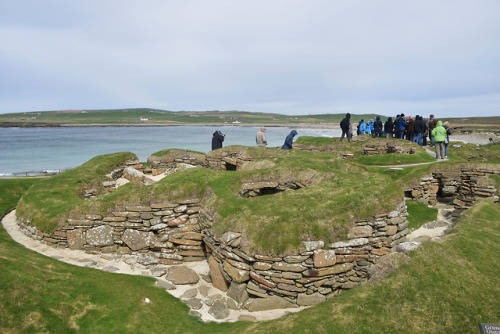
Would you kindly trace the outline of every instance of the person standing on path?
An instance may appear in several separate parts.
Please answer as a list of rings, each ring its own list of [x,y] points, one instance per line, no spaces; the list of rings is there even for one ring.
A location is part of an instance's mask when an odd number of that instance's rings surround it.
[[[431,114],[429,118],[428,125],[429,137],[430,141],[430,145],[431,147],[434,146],[434,140],[433,142],[432,132],[433,130],[436,126],[436,121],[433,114]]]
[[[386,134],[386,138],[392,138],[393,136],[393,124],[392,117],[389,117],[387,121],[385,122],[384,126],[384,130]]]
[[[442,121],[438,121],[435,128],[432,131],[432,137],[434,142],[436,153],[436,159],[444,159],[445,157],[445,140],[447,137],[446,129],[442,126]]]
[[[380,116],[376,116],[376,119],[374,123],[373,124],[373,128],[374,138],[380,138],[382,135],[382,130],[383,126],[381,120],[380,121]]]
[[[222,144],[225,138],[225,135],[223,134],[218,130],[213,133],[212,144],[212,150],[222,148]]]
[[[424,121],[423,120],[422,116],[416,115],[415,119],[414,128],[413,142],[416,142],[418,145],[423,146],[423,134],[425,130],[426,125]]]
[[[342,134],[340,140],[341,142],[343,139],[346,135],[349,142],[351,141],[352,133],[352,129],[350,133],[349,131],[350,125],[350,113],[347,113],[345,118],[340,122],[340,127],[342,131]]]
[[[293,143],[293,138],[299,133],[295,130],[292,130],[288,136],[286,137],[284,145],[280,148],[285,149],[292,149]]]
[[[447,121],[443,123],[443,126],[446,130],[447,136],[445,142],[445,158],[447,158],[448,149],[449,143],[449,137],[452,133],[452,130],[450,126],[448,121]]]
[[[266,129],[263,127],[257,132],[256,137],[256,142],[257,146],[262,147],[266,147],[267,145],[267,140],[265,135]]]
[[[362,135],[366,133],[365,132],[366,125],[363,119],[362,119],[359,124],[358,127],[358,135]]]

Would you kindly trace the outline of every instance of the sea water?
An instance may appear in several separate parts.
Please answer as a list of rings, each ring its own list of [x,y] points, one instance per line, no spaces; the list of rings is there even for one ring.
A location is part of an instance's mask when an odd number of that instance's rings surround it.
[[[146,161],[150,155],[161,150],[171,148],[187,149],[206,153],[211,150],[211,142],[213,131],[219,130],[226,135],[223,146],[236,145],[255,146],[255,135],[259,128],[255,127],[227,126],[166,126],[96,127],[60,127],[38,128],[0,128],[0,176],[34,175],[48,173],[54,173],[81,165],[97,155],[127,151],[136,154],[141,161]],[[266,133],[269,147],[280,147],[292,128],[280,127],[268,127]],[[329,137],[340,136],[340,129],[304,129],[300,128],[295,128],[298,132],[298,136],[324,136]]]

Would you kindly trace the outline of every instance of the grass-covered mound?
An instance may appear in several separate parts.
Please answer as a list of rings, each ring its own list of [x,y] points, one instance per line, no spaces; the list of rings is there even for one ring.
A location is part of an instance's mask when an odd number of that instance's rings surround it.
[[[205,168],[194,168],[177,172],[152,185],[145,186],[140,182],[132,182],[106,195],[83,201],[81,194],[82,189],[99,186],[107,173],[134,156],[128,152],[97,157],[79,167],[38,183],[24,195],[18,207],[18,215],[44,231],[50,232],[68,217],[80,218],[87,213],[109,214],[113,211],[123,211],[127,205],[148,205],[161,202],[195,198],[201,199],[205,208],[216,218],[212,229],[218,236],[227,231],[243,232],[244,238],[242,246],[246,251],[280,255],[296,252],[304,240],[322,240],[329,242],[345,239],[347,230],[351,227],[354,220],[365,219],[377,214],[392,211],[403,198],[403,189],[420,183],[421,178],[437,171],[458,173],[462,167],[476,167],[499,168],[496,162],[499,145],[478,149],[489,150],[492,163],[456,163],[452,160],[435,164],[421,165],[388,172],[388,168],[364,166],[359,160],[343,159],[335,153],[304,150],[282,150],[271,148],[232,146],[210,152],[207,159],[226,157],[237,151],[239,157],[245,161],[236,172],[218,171]],[[255,182],[299,183],[307,186],[297,190],[288,190],[270,195],[247,198],[238,196],[245,184]],[[160,157],[184,157],[188,154],[201,160],[201,153],[176,150],[166,150],[154,155]],[[499,175],[491,175],[481,180],[498,187],[500,179]],[[331,138],[307,138],[305,140],[322,142]],[[343,143],[346,148],[359,143]]]
[[[298,138],[294,145],[299,148],[303,149],[339,153],[350,153],[354,155],[350,159],[354,162],[358,162],[364,165],[394,165],[428,162],[436,160],[428,154],[424,148],[407,140],[379,138],[372,138],[368,135],[354,137],[350,143],[345,139],[341,142],[339,138],[314,137],[306,136],[302,136]],[[400,147],[404,150],[411,150],[415,152],[411,154],[399,153],[388,153],[369,155],[363,154],[364,147],[381,145],[386,144]]]
[[[106,195],[84,201],[78,193],[83,185],[91,180],[101,180],[99,175],[104,175],[114,168],[118,161],[114,155],[98,157],[79,167],[37,184],[24,195],[19,205],[19,215],[44,231],[51,231],[67,217],[81,218],[86,213],[109,214],[113,211],[123,210],[126,205],[147,205],[160,202],[191,198],[203,199],[204,207],[215,216],[214,231],[219,235],[229,230],[243,233],[245,237],[244,247],[251,251],[272,254],[283,254],[298,251],[303,240],[314,240],[335,241],[344,239],[354,220],[368,218],[378,213],[393,211],[397,204],[403,200],[403,192],[389,175],[369,172],[344,160],[335,154],[296,150],[289,151],[261,148],[229,147],[228,151],[238,149],[242,156],[252,158],[253,167],[234,172],[216,171],[204,168],[195,168],[177,172],[150,186],[145,186],[139,182],[132,182]],[[309,186],[293,191],[289,190],[270,195],[248,198],[238,196],[244,183],[261,181],[288,182],[298,182]],[[92,173],[89,170],[102,170],[102,174]],[[218,150],[212,153],[223,154],[224,150]]]
[[[66,218],[69,211],[77,207],[83,203],[83,195],[87,190],[92,189],[99,193],[103,190],[102,182],[110,179],[105,176],[117,168],[124,166],[127,162],[137,160],[137,158],[134,154],[127,152],[118,153],[98,156],[90,160],[85,164],[49,178],[42,179],[33,186],[29,191],[24,194],[19,203],[17,209],[18,217],[30,222],[44,231],[51,232]]]
[[[191,159],[200,160],[204,160],[205,154],[200,152],[189,150],[171,149],[162,150],[154,153],[148,158],[148,163],[159,163],[168,161],[187,157]]]
[[[364,285],[357,287],[319,305],[276,320],[257,323],[240,322],[219,324],[202,322],[188,315],[188,307],[161,289],[153,286],[152,278],[109,273],[89,268],[77,267],[40,255],[14,242],[0,225],[0,333],[44,332],[63,333],[81,332],[138,333],[166,332],[171,333],[403,333],[411,332],[430,333],[478,333],[478,323],[500,323],[500,276],[497,271],[500,266],[498,232],[500,225],[500,206],[489,201],[482,201],[461,218],[452,234],[441,242],[428,243],[410,253],[411,262],[399,268],[377,286]],[[0,217],[13,207],[23,192],[37,180],[31,179],[0,180]],[[140,302],[146,297],[152,300],[147,304]]]

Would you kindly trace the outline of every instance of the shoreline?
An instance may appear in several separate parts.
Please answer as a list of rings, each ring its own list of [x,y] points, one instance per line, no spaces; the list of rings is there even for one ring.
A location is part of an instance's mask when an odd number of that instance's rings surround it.
[[[178,123],[172,124],[154,123],[140,124],[142,123],[132,124],[121,123],[113,124],[62,124],[40,123],[33,124],[27,123],[15,123],[7,125],[5,123],[0,123],[0,128],[45,128],[68,127],[168,127],[173,126],[177,127],[182,126],[218,126],[253,127],[260,127],[262,126],[270,128],[276,127],[277,128],[297,128],[328,129],[332,127],[339,127],[339,123],[332,123],[312,124],[308,123],[286,124],[276,124],[254,123],[235,123],[237,124],[229,123]]]
[[[481,145],[487,145],[491,143],[490,139],[492,139],[494,143],[500,143],[500,136],[493,132],[476,132],[467,134],[463,133],[452,134],[450,137],[451,143],[459,143]],[[67,169],[55,168],[48,170],[15,172],[11,173],[0,173],[0,179],[24,178],[29,177],[40,177],[56,175],[65,171]],[[288,125],[264,125],[267,128],[293,128],[298,130],[303,129],[322,131],[335,130],[337,129],[332,129],[335,125],[302,125],[297,124],[296,126]],[[213,124],[205,124],[201,125],[158,125],[152,124],[130,125],[104,125],[90,125],[80,126],[74,125],[62,126],[65,127],[114,127],[158,127],[173,126],[177,127],[182,126],[216,126]],[[243,127],[247,128],[254,127],[259,127],[263,125],[252,124],[226,124],[218,126],[233,127]]]

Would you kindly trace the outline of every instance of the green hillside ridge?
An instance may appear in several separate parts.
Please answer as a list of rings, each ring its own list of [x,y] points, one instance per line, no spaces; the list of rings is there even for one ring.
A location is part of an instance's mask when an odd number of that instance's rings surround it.
[[[323,126],[338,124],[345,117],[345,113],[333,114],[301,115],[293,115],[264,113],[244,111],[172,111],[149,108],[129,108],[127,109],[92,110],[79,110],[45,111],[17,113],[0,114],[0,126],[48,126],[71,125],[75,126],[96,125],[198,125],[206,124],[233,125],[233,122],[240,122],[236,125],[252,125],[281,126],[308,125]],[[457,126],[461,130],[478,128],[486,131],[500,127],[500,116],[492,117],[447,118],[451,123],[453,127]],[[366,120],[375,119],[379,115],[384,122],[390,116],[368,113],[350,116],[354,127],[362,119]],[[390,115],[394,120],[396,115]],[[141,121],[141,117],[148,120]]]

